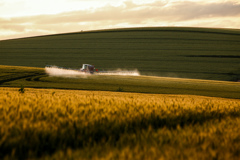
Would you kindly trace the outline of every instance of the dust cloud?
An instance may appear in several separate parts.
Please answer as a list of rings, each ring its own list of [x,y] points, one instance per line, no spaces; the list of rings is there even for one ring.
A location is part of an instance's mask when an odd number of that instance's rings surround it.
[[[95,75],[108,75],[125,76],[140,76],[140,74],[138,70],[136,69],[131,71],[127,70],[118,69],[114,71],[102,71],[94,72],[94,74],[92,74],[85,72],[81,72],[80,70],[68,69],[62,68],[55,66],[47,66],[45,67],[45,71],[49,76],[56,77],[74,78],[87,78],[88,76]]]

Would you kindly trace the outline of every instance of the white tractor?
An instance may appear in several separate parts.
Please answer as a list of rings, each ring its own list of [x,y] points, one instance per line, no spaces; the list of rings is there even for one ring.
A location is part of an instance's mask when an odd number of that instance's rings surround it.
[[[95,69],[94,65],[87,64],[83,64],[81,69],[80,70],[80,71],[93,74],[95,71],[98,71],[98,70],[95,70]]]

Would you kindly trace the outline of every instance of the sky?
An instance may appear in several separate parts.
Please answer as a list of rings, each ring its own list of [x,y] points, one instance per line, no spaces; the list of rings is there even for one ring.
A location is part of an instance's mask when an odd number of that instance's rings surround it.
[[[143,27],[179,26],[190,27],[224,28],[229,28],[240,29],[240,0],[146,0],[75,0],[0,0],[0,40],[26,37],[44,35],[63,33],[105,29],[120,28]]]

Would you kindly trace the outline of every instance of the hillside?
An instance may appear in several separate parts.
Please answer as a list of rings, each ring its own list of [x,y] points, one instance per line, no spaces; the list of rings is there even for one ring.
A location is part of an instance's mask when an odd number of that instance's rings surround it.
[[[3,65],[41,67],[42,68],[46,65],[56,65],[65,67],[80,68],[82,63],[87,63],[94,64],[99,69],[116,69],[120,68],[127,69],[138,69],[144,75],[149,75],[186,78],[203,79],[213,80],[236,81],[240,80],[240,30],[213,29],[195,28],[134,28],[130,29],[118,29],[93,31],[54,35],[19,39],[0,41],[0,65]]]

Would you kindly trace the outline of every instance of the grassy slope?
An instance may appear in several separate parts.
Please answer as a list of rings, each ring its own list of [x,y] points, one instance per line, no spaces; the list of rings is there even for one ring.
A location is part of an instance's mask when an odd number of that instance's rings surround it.
[[[189,78],[220,80],[235,81],[239,79],[240,71],[240,30],[213,29],[193,28],[135,28],[133,29],[119,29],[76,33],[20,39],[4,41],[0,41],[0,57],[2,65],[11,65],[39,67],[43,67],[48,64],[56,65],[66,67],[79,68],[82,63],[89,63],[93,64],[100,69],[118,69],[116,68],[138,69],[143,75],[152,75]]]
[[[91,90],[114,91],[118,91],[120,87],[124,92],[154,93],[161,94],[176,94],[197,95],[210,96],[215,97],[236,98],[240,98],[240,86],[238,82],[233,82],[206,80],[188,79],[172,78],[162,77],[140,76],[136,77],[120,76],[101,76],[93,75],[86,78],[70,78],[50,77],[45,74],[43,68],[24,67],[4,66],[0,66],[0,85],[3,87],[20,87],[22,84],[24,87],[37,88],[49,88],[68,89]]]

